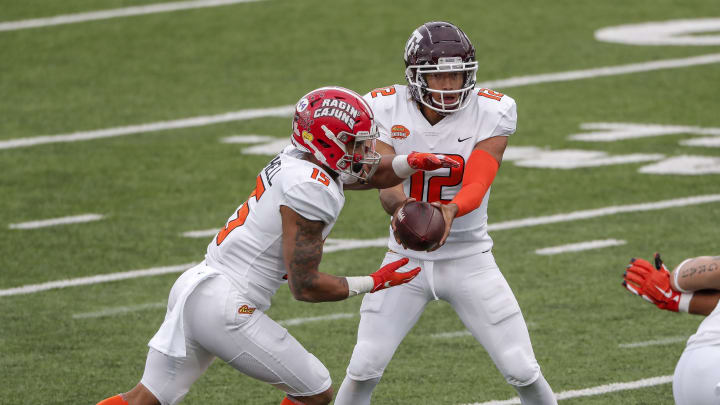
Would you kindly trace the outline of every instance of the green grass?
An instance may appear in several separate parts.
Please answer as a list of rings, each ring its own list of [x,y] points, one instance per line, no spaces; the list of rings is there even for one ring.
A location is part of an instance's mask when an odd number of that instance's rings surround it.
[[[428,20],[447,19],[459,25],[477,45],[480,81],[718,53],[718,47],[634,46],[596,42],[592,36],[595,29],[615,25],[684,18],[704,18],[718,14],[715,3],[697,0],[589,1],[433,1],[270,0],[251,3],[5,32],[0,35],[0,140],[60,134],[293,104],[303,93],[323,85],[342,85],[360,92],[403,81],[402,50],[411,29]],[[254,187],[254,177],[270,157],[241,154],[244,145],[220,143],[220,138],[241,133],[288,137],[290,118],[266,118],[104,139],[0,150],[0,289],[57,280],[200,261],[209,240],[184,238],[182,232],[220,227]],[[627,259],[660,251],[671,265],[689,256],[716,253],[720,204],[710,204],[618,215],[492,232],[495,258],[520,301],[543,372],[556,392],[672,374],[684,343],[622,350],[617,344],[693,334],[702,318],[662,312],[627,293],[619,284]],[[164,317],[163,307],[109,317],[74,319],[73,314],[165,301],[175,274],[0,298],[0,404],[89,404],[134,386],[142,374],[147,344]],[[610,154],[651,153],[720,157],[718,149],[683,146],[678,143],[694,136],[685,134],[603,143],[578,142],[566,139],[587,122],[621,122],[720,127],[717,64],[499,89],[518,102],[519,126],[509,145],[605,151]],[[524,168],[505,161],[494,183],[489,211],[491,223],[582,210],[720,193],[719,175],[690,176],[641,174],[637,164],[566,170]],[[447,302],[432,302],[396,353],[374,395],[374,404],[460,404],[515,397],[482,348],[470,337],[434,339],[429,335],[464,329]],[[191,389],[184,404],[236,403],[278,404],[283,394],[218,362]],[[289,331],[327,366],[338,389],[354,345],[358,317],[290,327]],[[380,207],[375,191],[351,193],[331,238],[377,238],[387,233],[387,216]],[[4,1],[0,20],[9,21],[154,3],[147,1]],[[276,320],[358,311],[359,298],[336,303],[310,304],[294,301],[285,287],[280,289],[268,314]],[[385,249],[373,248],[325,254],[321,270],[341,275],[364,275],[377,268]],[[671,404],[671,384],[562,401],[569,404]],[[85,213],[104,214],[102,221],[32,230],[9,230],[9,224]],[[623,246],[549,256],[535,255],[539,248],[606,238],[627,240]]]

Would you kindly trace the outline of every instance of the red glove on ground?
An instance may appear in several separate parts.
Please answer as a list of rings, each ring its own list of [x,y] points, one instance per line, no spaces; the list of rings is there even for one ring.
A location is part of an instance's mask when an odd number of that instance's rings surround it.
[[[389,263],[370,275],[373,279],[374,283],[371,293],[387,288],[409,282],[416,277],[421,270],[420,267],[404,272],[396,271],[410,261],[407,257],[393,262]]]

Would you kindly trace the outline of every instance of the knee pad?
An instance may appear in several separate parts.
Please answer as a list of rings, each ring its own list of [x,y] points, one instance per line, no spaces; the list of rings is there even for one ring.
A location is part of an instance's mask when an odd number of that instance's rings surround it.
[[[389,350],[376,343],[359,341],[354,348],[350,363],[347,369],[347,375],[354,380],[363,381],[382,376],[384,370],[394,354],[394,350]]]
[[[540,374],[540,368],[534,357],[520,348],[509,348],[502,353],[500,358],[496,360],[496,364],[508,383],[514,386],[526,386],[531,384],[536,381]]]

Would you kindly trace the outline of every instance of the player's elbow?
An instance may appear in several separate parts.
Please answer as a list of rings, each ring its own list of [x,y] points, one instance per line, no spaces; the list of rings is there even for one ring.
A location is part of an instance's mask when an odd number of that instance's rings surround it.
[[[309,302],[318,302],[322,301],[317,297],[313,288],[309,287],[303,287],[297,283],[290,281],[289,286],[291,293],[294,299],[298,301]]]

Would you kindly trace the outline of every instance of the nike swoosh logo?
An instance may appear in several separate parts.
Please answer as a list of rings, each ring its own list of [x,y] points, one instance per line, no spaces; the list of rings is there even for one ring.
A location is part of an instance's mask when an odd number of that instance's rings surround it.
[[[666,298],[671,298],[672,294],[672,291],[665,291],[659,287],[657,286],[654,287],[661,292]]]
[[[464,139],[458,138],[457,140],[458,142],[462,142],[467,140],[473,137],[468,137],[466,138],[462,138]]]

